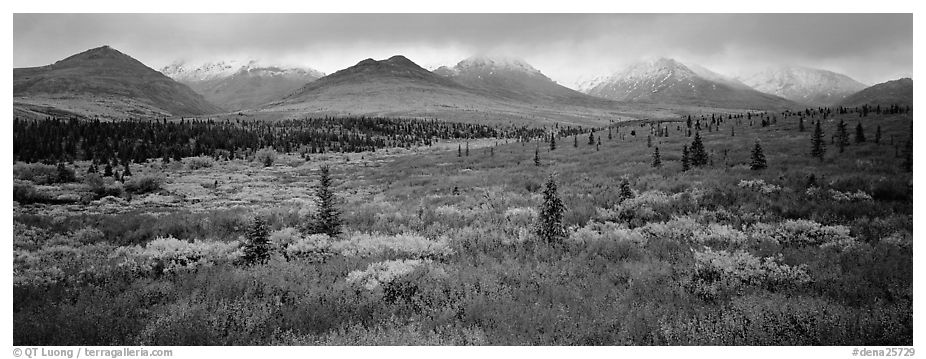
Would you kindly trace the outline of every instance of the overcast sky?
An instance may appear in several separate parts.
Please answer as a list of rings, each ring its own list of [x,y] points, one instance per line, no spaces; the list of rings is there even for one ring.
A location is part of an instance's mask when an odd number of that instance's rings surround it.
[[[912,77],[913,47],[913,16],[907,14],[466,14],[149,14],[14,14],[14,67],[44,66],[76,53],[107,44],[157,70],[177,60],[198,63],[206,61],[256,59],[266,64],[307,66],[329,74],[367,58],[382,59],[401,53],[425,68],[450,65],[474,54],[502,55],[522,58],[559,83],[570,86],[580,79],[610,74],[637,60],[658,57],[669,57],[703,66],[726,75],[742,74],[775,64],[792,64],[837,71],[869,85],[902,77]]]

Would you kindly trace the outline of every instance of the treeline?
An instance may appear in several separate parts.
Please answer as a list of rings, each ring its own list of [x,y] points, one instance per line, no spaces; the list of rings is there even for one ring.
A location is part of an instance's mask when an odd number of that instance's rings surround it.
[[[358,152],[397,147],[428,146],[436,140],[488,138],[492,137],[525,140],[544,137],[549,129],[524,126],[494,126],[429,120],[375,117],[324,117],[282,121],[200,120],[182,119],[178,121],[158,120],[131,120],[116,122],[93,120],[48,118],[44,120],[23,120],[16,118],[13,123],[14,161],[54,163],[77,160],[94,160],[101,163],[117,162],[124,163],[133,162],[140,163],[152,158],[177,159],[193,156],[207,156],[229,158],[242,158],[261,148],[272,148],[280,152],[310,154],[330,152]],[[581,128],[556,126],[554,130],[564,135],[587,131]]]

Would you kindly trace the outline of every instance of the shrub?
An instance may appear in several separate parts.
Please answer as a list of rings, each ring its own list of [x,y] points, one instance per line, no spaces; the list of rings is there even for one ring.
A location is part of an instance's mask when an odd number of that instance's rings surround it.
[[[825,226],[813,221],[800,219],[798,220],[787,220],[776,225],[759,223],[751,227],[751,235],[759,241],[769,241],[773,243],[789,246],[815,246],[830,242],[838,242],[851,239],[849,228],[841,225],[829,226]]]
[[[782,256],[774,257],[759,258],[743,251],[728,252],[723,250],[716,251],[706,249],[694,253],[695,265],[691,283],[693,292],[702,297],[712,299],[725,294],[739,293],[746,287],[752,286],[764,288],[774,288],[805,284],[810,282],[810,276],[806,273],[804,265],[794,267],[778,263]]]
[[[122,184],[110,179],[106,180],[96,173],[92,173],[84,176],[84,183],[87,187],[89,191],[94,193],[97,199],[109,196],[118,197],[122,195],[124,188]]]
[[[263,166],[268,167],[273,165],[277,158],[277,152],[273,148],[269,148],[260,149],[255,153],[254,158],[257,162],[261,163]]]
[[[195,269],[202,266],[210,266],[218,264],[232,263],[243,256],[240,243],[236,241],[226,242],[204,241],[195,241],[191,242],[177,239],[172,237],[159,237],[143,246],[119,247],[109,257],[119,260],[118,266],[134,272],[144,273],[149,271],[155,274],[174,273]]]
[[[430,240],[420,235],[411,233],[405,233],[392,236],[388,236],[376,233],[371,234],[355,233],[350,235],[348,240],[334,241],[329,245],[332,251],[341,255],[367,257],[381,255],[389,251],[399,254],[419,258],[430,258],[447,256],[453,254],[448,237],[441,237],[436,240]]]
[[[382,285],[390,283],[402,276],[409,274],[419,267],[430,264],[431,260],[423,260],[413,259],[411,260],[394,260],[372,263],[364,270],[356,270],[349,273],[346,279],[347,284],[359,286],[371,291],[380,288]]]
[[[138,176],[134,176],[124,184],[125,191],[135,194],[141,194],[158,191],[161,189],[164,182],[164,178],[156,175],[140,175]]]
[[[186,159],[187,165],[190,170],[195,170],[199,169],[212,167],[214,165],[214,161],[211,157],[199,156],[197,157],[191,157]]]
[[[61,169],[57,166],[38,163],[16,163],[13,168],[13,175],[14,179],[25,180],[41,185],[74,181],[74,170],[61,166]]]
[[[13,200],[22,204],[27,204],[39,202],[44,202],[48,200],[48,196],[36,190],[35,186],[29,182],[24,182],[16,180],[13,186]]]
[[[314,261],[324,261],[324,259],[331,255],[331,246],[330,237],[325,234],[314,234],[306,237],[302,237],[295,240],[285,248],[284,252],[286,259],[294,259],[298,258],[307,259]]]

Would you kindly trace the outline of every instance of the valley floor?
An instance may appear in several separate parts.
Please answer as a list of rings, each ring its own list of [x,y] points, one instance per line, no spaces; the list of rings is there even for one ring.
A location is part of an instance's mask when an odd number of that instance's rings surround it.
[[[805,116],[806,131],[798,131],[798,117],[779,114],[765,127],[759,117],[725,119],[709,132],[707,119],[700,134],[711,159],[707,165],[682,171],[682,146],[692,144],[685,121],[659,123],[668,136],[657,138],[654,124],[634,122],[595,133],[592,145],[587,134],[558,139],[553,151],[547,142],[485,139],[423,147],[348,154],[279,155],[270,167],[256,161],[192,158],[166,163],[154,159],[133,169],[136,178],[158,178],[161,183],[150,191],[78,202],[91,190],[82,177],[88,163],[78,162],[77,182],[44,185],[22,173],[29,164],[17,164],[13,171],[23,199],[40,192],[47,203],[14,203],[13,345],[906,345],[912,345],[912,173],[903,171],[907,141],[912,138],[912,114],[829,115],[822,123],[827,153],[822,161],[810,156],[812,123],[823,115]],[[312,234],[318,167],[330,164],[344,230],[339,236]],[[563,220],[569,234],[559,243],[544,243],[535,233],[544,182],[552,174],[566,208]],[[243,246],[253,234],[252,219],[259,216],[268,220],[271,259],[256,265],[242,265]],[[860,120],[867,142],[851,142],[842,153],[830,139],[840,118],[853,129]],[[757,140],[761,143],[769,168],[752,171],[749,158]],[[658,148],[662,166],[652,167],[654,149]],[[880,144],[873,143],[877,127],[881,128]]]

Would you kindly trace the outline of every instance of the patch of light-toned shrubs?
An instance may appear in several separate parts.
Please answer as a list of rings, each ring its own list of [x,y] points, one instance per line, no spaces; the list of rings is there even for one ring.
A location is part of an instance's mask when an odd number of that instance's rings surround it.
[[[196,157],[191,157],[184,160],[187,164],[187,167],[191,170],[195,170],[205,168],[209,168],[214,165],[214,161],[211,157],[201,156]]]
[[[120,260],[119,266],[137,272],[145,272],[153,270],[165,273],[174,273],[199,267],[225,263],[232,263],[238,260],[243,254],[240,243],[236,241],[227,242],[209,241],[196,241],[190,242],[170,237],[159,237],[143,246],[119,247],[111,256]]]
[[[647,239],[640,228],[634,229],[630,229],[625,226],[610,222],[601,223],[599,222],[591,222],[585,226],[578,229],[570,235],[569,239],[574,242],[581,244],[589,244],[602,241],[619,242],[629,242],[641,246],[645,244]]]
[[[697,294],[708,297],[713,297],[725,291],[737,292],[748,286],[766,287],[764,288],[806,284],[811,280],[804,265],[794,266],[780,264],[781,256],[760,258],[744,251],[736,251],[730,252],[723,250],[715,251],[707,248],[702,251],[698,251],[694,253],[695,264],[693,276],[693,289]]]
[[[387,235],[376,233],[362,233],[356,232],[350,233],[341,240],[337,240],[322,234],[315,234],[306,236],[291,228],[285,228],[270,234],[270,241],[286,254],[288,258],[299,258],[312,257],[326,253],[347,256],[369,257],[381,255],[389,252],[417,258],[443,257],[452,254],[449,237],[444,236],[432,240],[416,233],[404,233],[393,235]]]
[[[825,197],[838,202],[851,202],[872,200],[871,195],[861,190],[853,192],[848,191],[844,192],[833,189],[830,189],[824,192],[820,187],[810,187],[805,191],[805,195],[816,198]]]
[[[374,290],[378,288],[383,284],[390,283],[394,280],[402,276],[409,274],[419,267],[431,263],[431,260],[411,259],[406,259],[402,260],[394,260],[378,262],[370,264],[366,269],[353,271],[348,274],[346,280],[348,284],[358,285],[369,290]]]
[[[763,179],[745,180],[746,179],[739,181],[738,187],[750,189],[764,194],[768,194],[775,193],[781,191],[781,187],[777,185],[766,183]]]
[[[816,246],[831,242],[840,242],[852,239],[849,228],[841,225],[828,226],[809,220],[799,219],[797,220],[789,220],[776,224],[758,223],[751,228],[752,235],[757,239],[761,241],[768,241],[782,245],[799,246]]]
[[[365,269],[351,271],[344,281],[350,286],[369,291],[383,293],[383,291],[388,292],[392,289],[410,286],[414,287],[423,282],[433,283],[447,279],[449,275],[445,269],[429,259],[403,259],[399,260],[391,260],[372,263]],[[393,295],[399,294],[393,289]]]

